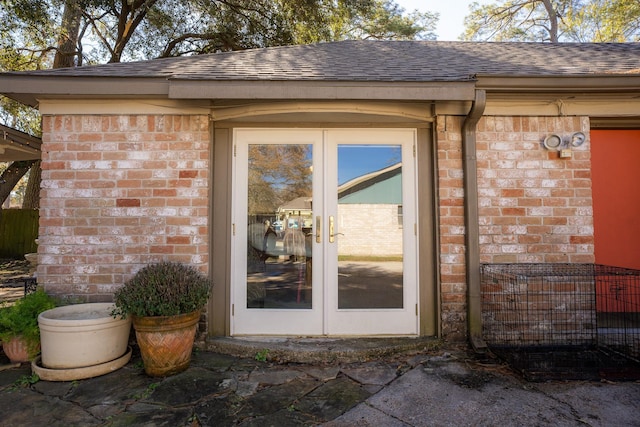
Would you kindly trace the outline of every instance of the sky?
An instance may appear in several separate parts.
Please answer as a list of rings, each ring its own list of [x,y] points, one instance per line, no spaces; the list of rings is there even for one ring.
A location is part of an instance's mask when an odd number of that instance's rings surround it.
[[[340,185],[354,178],[373,172],[380,170],[400,161],[402,154],[400,145],[350,145],[342,144],[338,146],[338,183]]]
[[[464,17],[469,14],[469,6],[474,0],[395,0],[397,4],[404,8],[408,12],[417,9],[422,12],[440,12],[440,17],[436,32],[438,40],[447,41],[455,41],[464,32]],[[475,0],[478,4],[487,4],[494,3],[496,0]]]

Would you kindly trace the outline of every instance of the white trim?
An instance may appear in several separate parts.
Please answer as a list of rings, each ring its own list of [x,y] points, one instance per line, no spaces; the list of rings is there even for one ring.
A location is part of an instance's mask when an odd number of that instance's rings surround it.
[[[488,99],[484,113],[485,116],[579,116],[604,117],[628,117],[640,115],[640,99],[618,99],[614,100],[592,99],[572,99],[560,97],[559,98],[534,100],[521,98],[517,99],[500,100]]]
[[[240,106],[222,107],[212,109],[211,115],[214,120],[230,120],[257,116],[296,113],[353,113],[375,115],[393,116],[411,120],[428,121],[432,120],[431,112],[429,103],[404,103],[398,102],[394,103],[386,102],[379,103],[367,102],[270,102],[266,103],[258,103]]]
[[[417,221],[416,168],[413,150],[416,140],[416,129],[293,129],[235,128],[233,141],[236,153],[233,160],[232,185],[232,220],[236,231],[231,244],[231,313],[231,335],[329,335],[333,336],[364,335],[372,336],[391,335],[412,336],[418,334],[418,289],[417,236],[413,229]],[[321,243],[313,239],[312,309],[250,309],[246,307],[247,227],[247,176],[248,146],[252,144],[281,144],[286,143],[313,144],[313,235],[316,231],[315,217],[321,215],[323,226]],[[403,216],[406,225],[403,229],[403,307],[395,309],[359,309],[339,310],[337,294],[338,261],[337,244],[328,242],[328,219],[331,214],[337,218],[337,146],[341,144],[397,144],[402,147],[403,177],[402,182]]]
[[[452,102],[442,101],[435,103],[435,108],[432,113],[432,103],[374,102],[307,101],[301,102],[257,102],[246,105],[211,107],[209,101],[152,99],[40,99],[39,109],[42,115],[116,115],[129,114],[133,115],[152,114],[209,115],[216,121],[246,119],[264,117],[267,121],[279,115],[292,115],[285,121],[293,121],[293,118],[304,119],[303,115],[320,114],[359,114],[364,118],[393,118],[399,120],[429,122],[433,121],[433,112],[437,115],[465,115],[469,109],[469,102]],[[564,116],[617,117],[638,117],[640,113],[640,99],[621,97],[615,100],[605,99],[573,99],[564,97],[532,99],[524,96],[517,99],[488,99],[484,116]]]

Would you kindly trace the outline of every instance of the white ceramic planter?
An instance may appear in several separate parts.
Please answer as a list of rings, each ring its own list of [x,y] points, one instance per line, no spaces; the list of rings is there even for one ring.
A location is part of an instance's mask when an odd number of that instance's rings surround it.
[[[102,364],[112,361],[121,357],[126,353],[131,324],[131,319],[114,318],[111,314],[113,303],[87,303],[58,307],[41,313],[38,318],[41,338],[41,361],[43,367],[51,369],[62,369],[79,368]]]
[[[119,369],[128,363],[131,357],[132,352],[131,347],[128,347],[128,351],[120,358],[104,363],[80,368],[58,369],[49,369],[41,366],[41,358],[37,357],[31,364],[32,372],[38,375],[41,380],[50,381],[72,381],[104,375]]]

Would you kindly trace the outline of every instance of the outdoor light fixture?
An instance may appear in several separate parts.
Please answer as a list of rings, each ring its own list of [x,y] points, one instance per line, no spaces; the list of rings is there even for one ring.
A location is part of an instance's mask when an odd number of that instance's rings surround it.
[[[565,138],[557,134],[550,134],[544,139],[543,144],[546,149],[550,151],[558,151],[560,158],[572,158],[571,147],[579,147],[586,141],[586,135],[582,132],[576,132]]]
[[[571,135],[570,144],[570,145],[574,147],[578,147],[582,145],[585,142],[586,138],[585,134],[581,132],[576,132]]]
[[[552,135],[547,136],[544,141],[543,143],[545,147],[549,150],[558,150],[561,146],[563,142],[561,137],[555,134],[550,134]]]

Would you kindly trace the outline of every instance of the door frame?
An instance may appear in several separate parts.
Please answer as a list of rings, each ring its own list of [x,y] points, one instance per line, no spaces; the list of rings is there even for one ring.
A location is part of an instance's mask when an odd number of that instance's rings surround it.
[[[355,121],[346,126],[342,123],[332,125],[330,120],[324,121],[320,120],[311,124],[283,122],[272,122],[269,127],[286,128],[290,127],[303,128],[380,128],[408,128],[417,129],[417,189],[419,202],[417,215],[418,227],[418,266],[419,336],[441,336],[441,331],[439,294],[440,290],[438,252],[438,224],[435,183],[437,182],[435,131],[430,121],[411,121],[404,123],[385,123],[383,115],[377,126],[368,121],[360,123]],[[210,180],[211,195],[210,202],[210,230],[209,234],[210,254],[210,272],[214,285],[212,294],[207,307],[207,331],[209,336],[215,337],[230,336],[231,326],[231,270],[230,266],[231,248],[231,202],[232,198],[231,171],[233,150],[232,137],[234,128],[265,127],[265,123],[256,123],[238,120],[239,121],[211,121]]]
[[[233,224],[232,239],[231,335],[238,335],[403,335],[414,336],[418,334],[418,301],[416,191],[415,157],[416,129],[348,129],[236,128],[233,133],[234,145],[232,207]],[[254,144],[262,145],[295,144],[311,145],[313,154],[313,202],[314,233],[319,233],[317,221],[321,219],[321,239],[312,239],[313,253],[312,307],[303,309],[250,308],[246,306],[247,294],[247,230],[246,226],[249,147]],[[402,154],[402,200],[404,225],[402,229],[403,265],[403,304],[395,308],[376,308],[342,309],[338,308],[338,238],[334,241],[329,239],[329,217],[338,218],[338,153],[341,145],[379,146],[398,145]],[[336,223],[338,233],[340,226]]]

